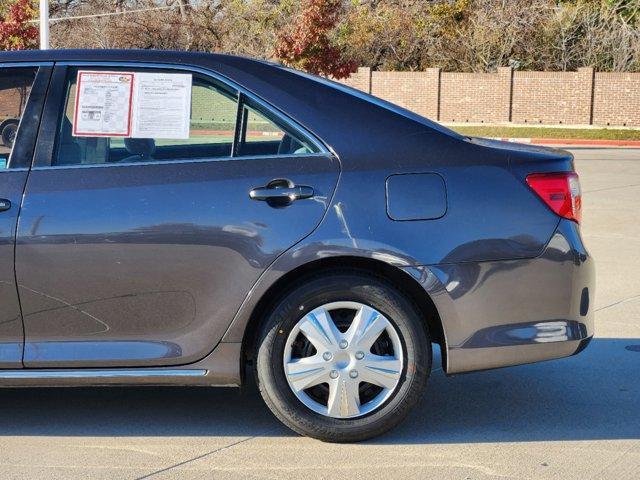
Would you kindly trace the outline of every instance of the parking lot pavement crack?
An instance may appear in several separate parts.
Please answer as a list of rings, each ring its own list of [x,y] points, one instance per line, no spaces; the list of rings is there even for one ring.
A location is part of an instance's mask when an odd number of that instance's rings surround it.
[[[145,475],[136,478],[136,480],[140,480],[147,479],[165,472],[175,469],[190,463],[213,455],[222,451],[226,450],[243,443],[247,442],[257,437],[251,436],[242,439],[225,446],[218,448],[203,454],[186,460],[169,466],[155,471]]]
[[[605,306],[599,308],[594,311],[597,312],[602,311],[621,304],[627,303],[636,299],[640,298],[640,294],[636,295],[634,295],[620,300]]]

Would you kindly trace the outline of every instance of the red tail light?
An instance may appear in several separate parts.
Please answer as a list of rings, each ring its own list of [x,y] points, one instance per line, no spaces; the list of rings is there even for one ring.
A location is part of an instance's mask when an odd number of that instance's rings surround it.
[[[540,197],[548,206],[550,209],[560,216],[580,223],[581,219],[581,190],[578,175],[574,172],[564,172],[560,173],[544,173],[528,175],[526,179],[527,183]]]

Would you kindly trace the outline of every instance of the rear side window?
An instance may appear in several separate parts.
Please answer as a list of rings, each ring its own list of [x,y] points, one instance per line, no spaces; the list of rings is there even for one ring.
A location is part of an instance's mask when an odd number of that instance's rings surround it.
[[[318,147],[305,136],[292,127],[284,123],[284,121],[251,100],[244,100],[242,107],[242,130],[240,138],[240,145],[237,152],[238,156],[267,155],[305,155],[319,152]]]
[[[0,68],[0,168],[7,168],[22,116],[28,100],[31,89],[37,73],[37,68]]]
[[[238,93],[204,76],[172,71],[166,72],[148,69],[123,72],[103,71],[94,69],[86,70],[79,77],[77,69],[70,69],[67,78],[65,102],[58,129],[53,165],[81,165],[142,162],[218,158],[231,156],[238,108]],[[95,117],[99,118],[106,113],[98,107],[104,107],[105,99],[95,95],[97,108],[91,112],[92,91],[85,84],[84,89],[78,89],[78,81],[96,72],[104,74],[121,73],[123,82],[129,81],[131,74],[156,74],[157,78],[172,79],[171,75],[182,75],[190,78],[190,103],[187,107],[188,124],[186,138],[178,138],[170,131],[163,131],[162,121],[153,126],[153,115],[146,114],[145,121],[152,124],[140,126],[150,135],[133,137],[130,131],[111,135],[107,133],[88,134],[81,129]],[[106,101],[118,105],[113,111],[126,111],[134,101],[132,94],[121,88],[113,90]],[[151,95],[152,102],[148,107],[157,108],[157,117],[171,120],[171,115],[181,114],[176,105],[163,104],[160,97],[155,106]],[[155,87],[149,87],[152,94]],[[83,97],[80,103],[77,96]]]

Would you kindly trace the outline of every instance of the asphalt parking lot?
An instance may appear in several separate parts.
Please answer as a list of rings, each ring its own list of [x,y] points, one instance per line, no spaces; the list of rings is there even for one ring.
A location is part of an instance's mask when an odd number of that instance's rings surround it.
[[[498,478],[539,479],[640,479],[640,150],[575,149],[584,195],[584,238],[597,263],[596,337],[587,350],[577,356],[557,361],[446,378],[439,368],[432,376],[428,391],[418,408],[401,427],[381,438],[356,445],[332,445],[297,436],[279,424],[265,407],[255,389],[195,389],[173,388],[0,390],[0,478],[86,478],[107,479],[162,478],[359,479],[475,479]]]

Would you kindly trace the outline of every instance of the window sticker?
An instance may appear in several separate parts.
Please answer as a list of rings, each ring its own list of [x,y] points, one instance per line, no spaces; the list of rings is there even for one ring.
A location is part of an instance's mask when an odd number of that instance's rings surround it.
[[[108,136],[116,136],[127,137],[131,135],[131,113],[134,82],[134,73],[100,72],[94,72],[78,71],[73,127],[73,136],[83,137]]]
[[[189,139],[190,127],[192,74],[140,73],[135,73],[135,89],[133,107],[133,129],[132,138]]]
[[[73,126],[73,135],[79,137],[115,136],[119,137],[169,139],[189,139],[190,129],[192,74],[185,74],[78,71],[76,98]]]

